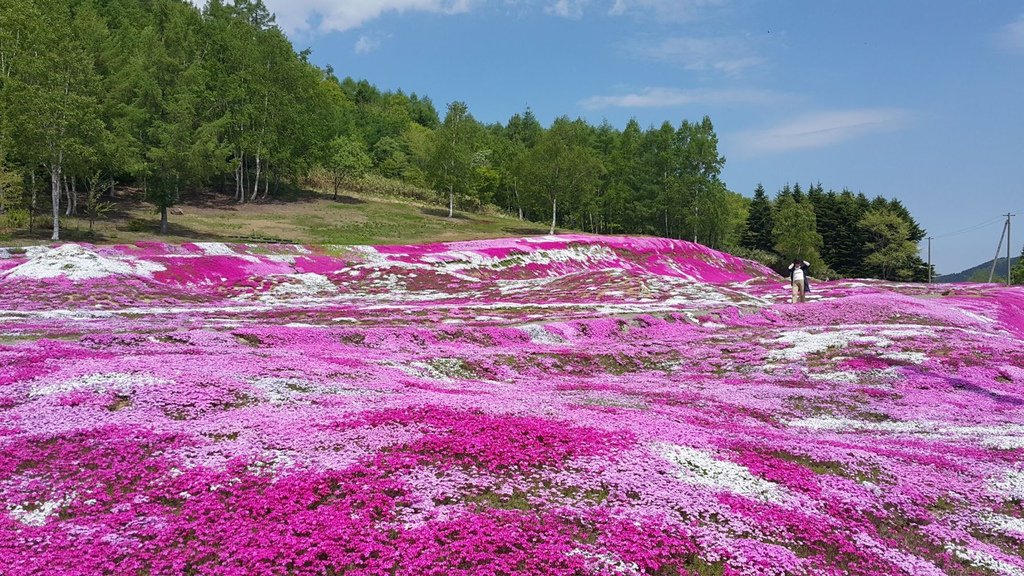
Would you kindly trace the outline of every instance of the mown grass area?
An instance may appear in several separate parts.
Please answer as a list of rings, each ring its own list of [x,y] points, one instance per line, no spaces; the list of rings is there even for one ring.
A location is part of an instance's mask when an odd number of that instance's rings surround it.
[[[62,217],[61,240],[117,244],[151,241],[175,243],[199,241],[250,242],[274,242],[308,244],[409,244],[545,234],[549,229],[543,225],[519,220],[491,210],[480,212],[456,211],[454,218],[448,218],[447,208],[406,199],[387,198],[347,191],[333,199],[331,193],[305,190],[260,203],[237,204],[230,197],[209,194],[187,199],[177,206],[169,216],[168,235],[159,234],[160,218],[151,205],[144,203],[137,191],[120,191],[116,197],[115,208],[106,218],[95,221],[92,233],[86,217]],[[50,218],[37,217],[36,230],[31,234],[23,228],[0,238],[3,245],[29,245],[49,242]]]

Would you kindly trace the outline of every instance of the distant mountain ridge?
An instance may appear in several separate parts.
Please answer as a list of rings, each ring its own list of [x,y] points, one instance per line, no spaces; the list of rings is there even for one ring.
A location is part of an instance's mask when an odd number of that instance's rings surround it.
[[[993,259],[986,262],[967,269],[957,273],[942,275],[938,276],[935,280],[940,283],[961,282],[968,282],[978,271],[983,271],[987,275],[992,268]],[[1006,257],[995,259],[996,263],[996,275],[1005,279],[1006,269]],[[1011,267],[1015,266],[1021,257],[1017,256],[1010,259]]]

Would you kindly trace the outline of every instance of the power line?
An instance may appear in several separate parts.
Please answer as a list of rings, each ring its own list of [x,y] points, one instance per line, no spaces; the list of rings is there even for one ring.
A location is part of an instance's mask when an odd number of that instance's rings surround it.
[[[962,229],[932,236],[934,239],[943,238],[957,235],[978,230],[993,225],[998,222],[1003,221],[1005,217],[1004,214],[991,219]]]

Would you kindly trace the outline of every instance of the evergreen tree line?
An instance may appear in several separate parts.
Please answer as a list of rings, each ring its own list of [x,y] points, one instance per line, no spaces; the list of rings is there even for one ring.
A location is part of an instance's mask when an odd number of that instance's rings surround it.
[[[770,201],[761,189],[752,201],[726,188],[719,175],[725,162],[710,118],[643,128],[634,120],[621,129],[562,116],[545,128],[528,108],[503,123],[485,124],[475,120],[463,102],[450,102],[442,119],[430,99],[400,91],[389,92],[311,64],[308,51],[296,52],[261,0],[211,0],[202,10],[183,0],[0,0],[0,224],[31,231],[45,225],[59,240],[61,218],[76,215],[96,219],[115,208],[113,190],[124,185],[140,189],[161,214],[161,230],[166,232],[169,208],[200,190],[218,193],[240,203],[265,201],[287,189],[315,182],[335,192],[357,184],[393,188],[446,205],[449,214],[494,205],[520,218],[595,233],[646,234],[693,240],[719,249],[738,250],[772,263],[800,256],[832,274],[921,279],[920,259],[904,255],[924,234],[899,202],[850,194],[786,188]]]
[[[899,200],[888,200],[880,196],[870,200],[862,193],[826,191],[820,183],[810,186],[805,192],[797,182],[794,186],[785,185],[772,199],[759,184],[750,203],[746,225],[741,242],[743,248],[751,251],[749,255],[783,270],[792,259],[798,258],[810,262],[815,277],[872,277],[893,280],[927,281],[928,265],[918,256],[918,243],[927,235]]]

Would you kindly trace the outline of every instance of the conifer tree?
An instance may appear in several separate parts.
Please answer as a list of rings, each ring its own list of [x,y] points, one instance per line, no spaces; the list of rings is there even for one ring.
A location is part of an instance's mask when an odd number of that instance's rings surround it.
[[[742,246],[746,248],[771,252],[774,248],[772,205],[762,185],[759,182],[749,207],[748,217],[746,222],[747,226],[742,239]]]

